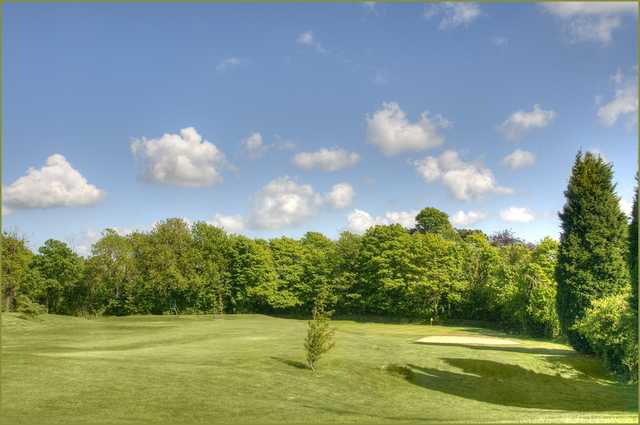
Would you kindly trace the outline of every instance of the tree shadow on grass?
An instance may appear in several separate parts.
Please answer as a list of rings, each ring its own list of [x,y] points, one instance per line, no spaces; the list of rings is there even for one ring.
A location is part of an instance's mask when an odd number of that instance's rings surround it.
[[[414,344],[437,346],[452,346],[483,351],[497,351],[519,353],[541,355],[547,356],[544,359],[551,364],[553,368],[560,372],[573,374],[582,379],[591,379],[616,380],[615,376],[604,367],[601,361],[589,355],[578,353],[570,348],[562,349],[535,347],[505,346],[487,346],[471,345],[455,343],[432,343],[415,341]]]
[[[281,358],[279,357],[271,356],[271,359],[275,360],[284,364],[300,369],[308,369],[307,365],[301,362],[288,359]]]
[[[424,388],[479,401],[500,405],[529,408],[571,411],[618,411],[633,412],[637,411],[637,389],[631,385],[601,383],[597,381],[573,379],[533,372],[519,366],[484,360],[452,358],[444,358],[445,362],[454,367],[459,368],[463,372],[446,371],[407,364],[411,371],[408,381]]]

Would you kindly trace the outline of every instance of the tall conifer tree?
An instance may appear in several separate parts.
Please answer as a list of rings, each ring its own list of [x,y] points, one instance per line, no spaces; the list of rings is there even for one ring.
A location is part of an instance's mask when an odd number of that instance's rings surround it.
[[[586,352],[591,351],[588,343],[573,327],[576,321],[583,317],[585,310],[593,300],[619,293],[629,286],[630,278],[627,260],[628,252],[628,221],[619,206],[619,199],[615,192],[612,165],[605,162],[601,157],[588,152],[584,154],[580,151],[576,157],[568,187],[565,192],[566,202],[560,215],[562,230],[556,275],[558,284],[557,299],[558,313],[562,330],[567,336],[571,344],[576,350]]]
[[[629,239],[630,253],[629,257],[631,274],[631,281],[632,289],[631,306],[636,317],[638,313],[638,263],[639,259],[638,254],[638,240],[639,236],[638,229],[638,183],[640,175],[636,175],[636,189],[633,202],[632,213],[632,219],[629,230]]]

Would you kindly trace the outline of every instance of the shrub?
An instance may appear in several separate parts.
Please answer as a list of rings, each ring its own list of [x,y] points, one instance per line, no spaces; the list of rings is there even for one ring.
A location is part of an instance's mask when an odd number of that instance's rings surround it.
[[[591,305],[586,311],[584,317],[576,323],[575,328],[588,342],[597,356],[603,359],[607,366],[622,377],[626,379],[636,380],[638,368],[638,349],[634,342],[634,329],[633,312],[630,308],[626,293],[603,298],[593,301]]]
[[[33,301],[25,295],[19,295],[16,300],[16,312],[20,313],[23,317],[34,318],[42,314],[46,313],[46,307]]]
[[[319,296],[316,300],[313,310],[312,320],[308,321],[308,331],[304,346],[305,346],[307,363],[310,369],[315,370],[316,364],[322,355],[334,347],[333,337],[334,331],[330,326],[330,322],[331,312],[325,311],[325,304],[323,296]]]

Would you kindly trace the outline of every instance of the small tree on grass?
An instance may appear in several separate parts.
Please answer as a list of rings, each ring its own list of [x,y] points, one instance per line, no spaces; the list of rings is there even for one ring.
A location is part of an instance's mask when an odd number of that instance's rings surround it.
[[[326,311],[325,302],[325,298],[322,294],[317,297],[313,310],[312,318],[308,323],[308,330],[305,342],[306,357],[309,368],[315,371],[316,365],[322,355],[330,350],[334,347],[333,336],[335,331],[330,326],[331,311]]]

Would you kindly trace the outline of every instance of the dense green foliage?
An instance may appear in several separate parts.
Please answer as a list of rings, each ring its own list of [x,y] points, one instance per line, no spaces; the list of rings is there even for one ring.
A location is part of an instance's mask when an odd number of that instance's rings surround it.
[[[627,259],[628,251],[628,223],[626,217],[619,207],[619,199],[615,192],[612,165],[604,161],[600,156],[588,152],[577,155],[568,186],[565,192],[566,202],[560,215],[562,230],[556,275],[558,286],[557,307],[562,330],[567,336],[571,345],[579,351],[590,352],[592,348],[582,334],[573,325],[584,316],[586,310],[594,300],[623,292],[629,285],[630,279]]]
[[[28,268],[32,259],[33,255],[26,245],[24,240],[12,234],[3,234],[2,238],[1,251],[2,265],[1,269],[2,273],[2,308],[10,310],[16,307],[15,303],[18,292],[24,292],[24,286],[27,280]]]
[[[469,319],[496,321],[515,331],[548,336],[558,335],[554,304],[555,285],[552,275],[558,245],[553,240],[545,239],[537,247],[518,243],[496,246],[480,231],[441,235],[443,229],[452,229],[451,225],[424,226],[423,231],[410,231],[399,225],[374,226],[361,236],[345,231],[336,242],[314,231],[299,240],[283,237],[268,241],[227,234],[222,230],[202,222],[190,226],[180,219],[169,219],[156,225],[151,231],[121,235],[108,228],[93,246],[91,255],[86,259],[78,256],[62,242],[50,240],[34,256],[25,248],[8,256],[5,275],[14,291],[46,306],[49,313],[126,315],[133,314],[229,313],[311,313],[318,294],[325,294],[328,308],[342,314],[365,314],[408,317],[420,320]],[[5,248],[25,245],[12,235],[2,235]],[[443,218],[430,207],[430,215]]]
[[[576,323],[576,329],[588,342],[596,354],[604,360],[608,367],[629,379],[636,379],[638,371],[638,352],[635,337],[634,312],[629,307],[627,294],[619,294],[596,300],[587,309],[583,318]]]
[[[24,295],[20,295],[15,299],[16,306],[15,311],[19,313],[26,318],[33,318],[45,313],[46,313],[46,308],[40,304],[34,302]]]
[[[25,284],[21,293],[28,296],[33,300],[46,306],[49,313],[67,314],[78,313],[85,309],[88,296],[86,282],[83,278],[84,261],[63,242],[50,239],[38,250],[38,254],[33,257]]]
[[[416,216],[415,220],[416,222],[415,231],[423,233],[430,233],[439,235],[447,239],[456,239],[457,234],[455,230],[450,223],[448,215],[442,211],[432,207],[428,207],[421,210]]]

